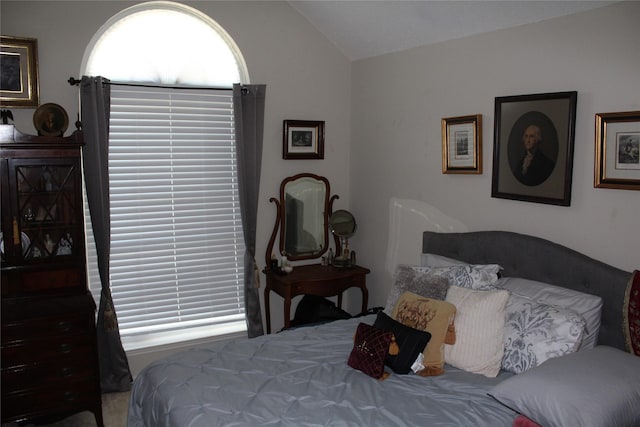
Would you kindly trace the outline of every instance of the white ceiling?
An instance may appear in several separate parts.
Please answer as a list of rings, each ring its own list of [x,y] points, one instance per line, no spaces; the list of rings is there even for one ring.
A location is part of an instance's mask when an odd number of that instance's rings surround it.
[[[523,0],[501,1],[475,0],[470,1],[442,0],[401,1],[393,0],[380,1],[360,0],[341,1],[319,0],[288,1],[289,3],[351,60],[363,59],[419,46],[520,25],[537,22],[555,17],[573,14],[608,5],[617,1],[583,1],[579,0],[559,1],[533,1]]]

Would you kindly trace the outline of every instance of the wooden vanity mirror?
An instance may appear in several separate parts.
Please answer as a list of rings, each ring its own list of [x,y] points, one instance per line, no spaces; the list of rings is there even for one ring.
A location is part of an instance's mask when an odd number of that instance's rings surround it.
[[[328,250],[329,244],[328,222],[334,200],[338,198],[337,194],[330,197],[330,185],[328,180],[324,177],[308,173],[303,173],[285,178],[280,185],[280,194],[279,199],[271,197],[270,202],[275,203],[277,208],[276,220],[269,243],[267,247],[265,260],[267,268],[269,268],[272,253],[285,254],[289,260],[299,260],[319,258]],[[279,236],[278,250],[274,252],[275,239]]]

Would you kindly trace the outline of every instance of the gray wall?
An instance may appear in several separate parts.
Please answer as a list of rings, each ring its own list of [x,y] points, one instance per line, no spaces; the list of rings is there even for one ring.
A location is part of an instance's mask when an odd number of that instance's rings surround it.
[[[370,278],[372,304],[384,304],[390,277],[384,268],[388,228],[388,205],[391,197],[420,200],[434,206],[474,230],[502,229],[540,236],[570,247],[626,270],[640,267],[640,191],[593,188],[595,113],[640,110],[640,2],[625,2],[589,12],[354,62],[352,72],[351,204],[360,225],[352,244],[361,260],[375,269]],[[494,97],[577,90],[578,96],[571,207],[565,207],[491,198]],[[484,171],[482,175],[442,175],[441,118],[483,114],[483,149]]]

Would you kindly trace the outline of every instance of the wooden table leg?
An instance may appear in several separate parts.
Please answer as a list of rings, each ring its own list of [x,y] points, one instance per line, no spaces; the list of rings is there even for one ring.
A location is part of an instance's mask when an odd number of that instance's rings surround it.
[[[368,290],[364,284],[362,287],[361,285],[362,297],[362,313],[366,312],[368,303]]]
[[[288,295],[284,297],[284,328],[286,329],[290,328],[291,325],[290,318],[291,298],[291,297],[292,296]]]
[[[270,294],[270,288],[268,285],[265,287],[264,294],[265,311],[266,321],[266,330],[267,334],[271,334],[271,329],[270,308],[270,302],[269,298]]]

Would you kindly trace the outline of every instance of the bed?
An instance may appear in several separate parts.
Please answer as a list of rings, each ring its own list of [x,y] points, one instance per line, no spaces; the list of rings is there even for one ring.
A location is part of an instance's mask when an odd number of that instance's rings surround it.
[[[455,317],[456,344],[443,346],[454,363],[447,359],[441,374],[426,376],[412,372],[399,374],[385,366],[388,377],[381,381],[352,366],[362,324],[372,331],[386,313],[390,319],[400,314],[398,306],[415,288],[396,289],[399,275],[394,276],[394,290],[398,299],[394,309],[386,306],[384,312],[287,330],[277,334],[212,344],[176,354],[150,364],[135,378],[129,406],[128,421],[129,426],[340,426],[463,426],[570,425],[640,425],[640,358],[628,352],[623,325],[623,308],[628,301],[625,297],[632,275],[547,240],[510,232],[489,231],[462,233],[423,232],[423,265],[413,267],[412,274],[432,274],[436,271],[468,271],[475,266],[500,265],[498,281],[489,289],[448,288],[447,295],[462,292],[459,307],[463,307],[468,295],[494,296],[502,301],[502,319],[508,319],[505,291],[510,305],[521,284],[533,287],[551,285],[563,292],[571,290],[598,297],[599,326],[581,329],[580,341],[571,352],[530,367],[519,358],[515,369],[503,369],[487,374],[485,365],[478,370],[467,369],[468,354],[457,354],[453,349],[462,342],[471,344],[476,335],[495,332],[488,326],[479,331],[470,331],[468,311],[459,310]],[[573,322],[584,326],[591,321],[567,308]],[[508,334],[504,332],[491,339],[505,340]]]

